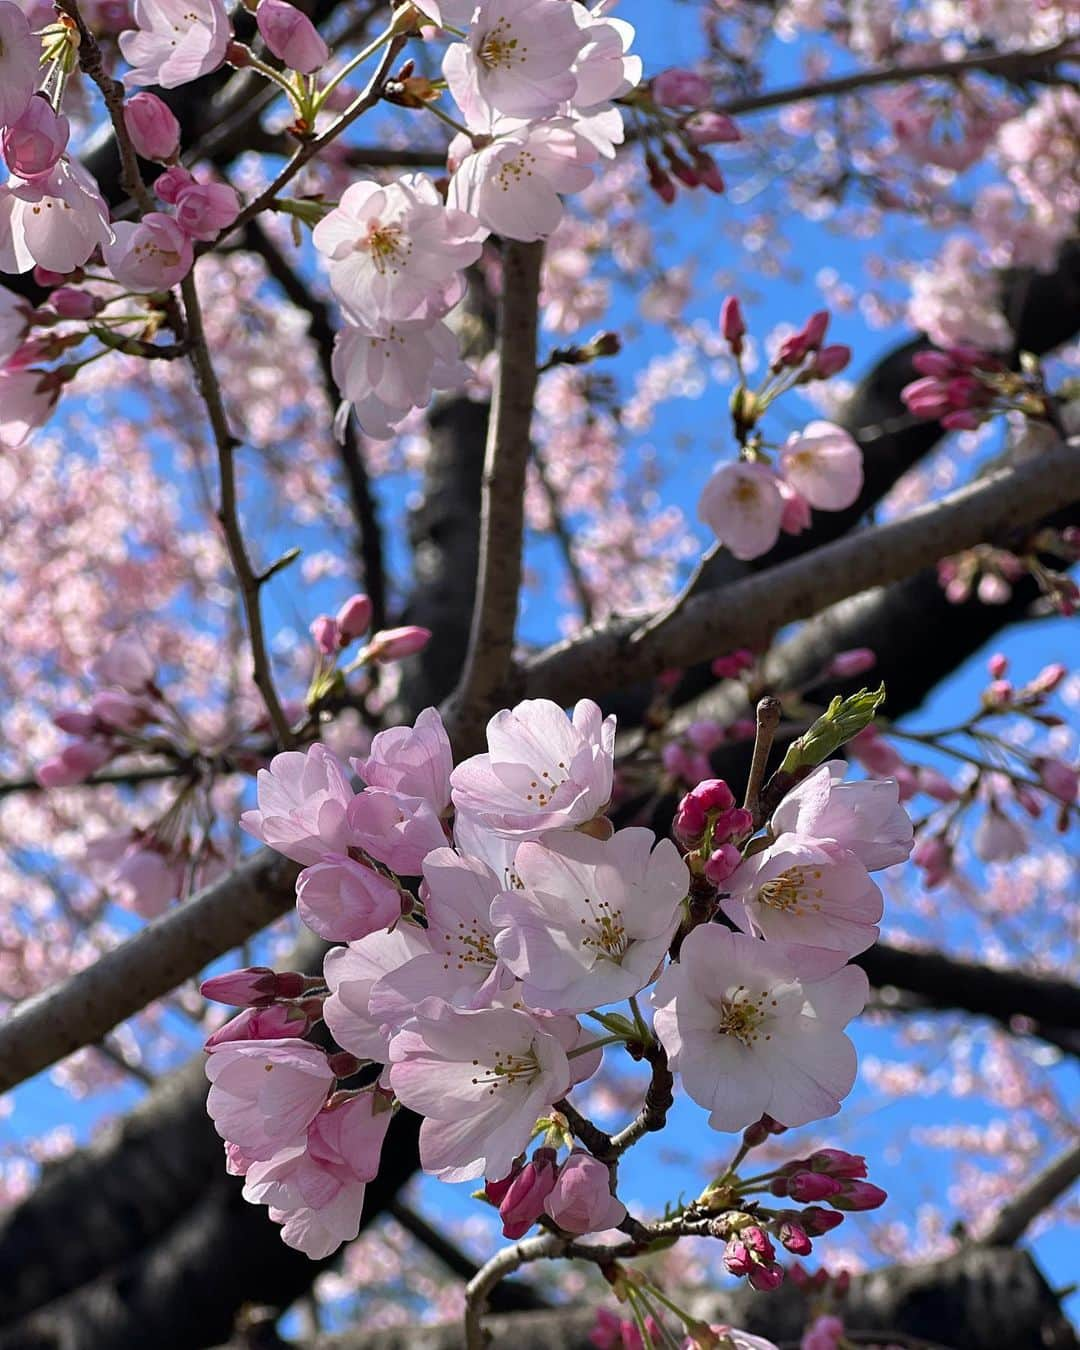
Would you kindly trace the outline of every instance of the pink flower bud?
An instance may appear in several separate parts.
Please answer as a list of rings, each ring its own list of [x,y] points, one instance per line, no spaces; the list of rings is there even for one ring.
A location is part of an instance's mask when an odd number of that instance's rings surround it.
[[[726,191],[726,183],[719,168],[711,157],[703,151],[696,151],[693,157],[693,169],[701,184],[714,193],[720,195]]]
[[[196,185],[196,181],[188,170],[179,165],[172,165],[154,181],[154,190],[159,199],[167,204],[175,205],[181,193]]]
[[[358,593],[346,600],[337,613],[336,620],[343,645],[361,637],[370,627],[373,609],[372,603],[366,594]]]
[[[842,344],[833,344],[824,347],[818,352],[813,369],[814,374],[821,379],[830,378],[847,367],[850,362],[852,353],[849,346]]]
[[[485,1194],[487,1199],[496,1206],[500,1205],[515,1179],[521,1171],[523,1166],[523,1160],[519,1159],[505,1178],[493,1181],[488,1179],[485,1183]]]
[[[806,1256],[812,1254],[812,1244],[805,1230],[798,1224],[790,1222],[784,1222],[780,1227],[778,1234],[779,1239],[784,1248],[795,1255]]]
[[[775,1249],[768,1234],[760,1226],[753,1225],[742,1230],[741,1235],[753,1256],[765,1261],[775,1260]]]
[[[950,404],[946,387],[938,378],[929,376],[906,385],[901,391],[901,400],[910,412],[915,416],[926,419],[938,419],[949,410]]]
[[[1008,667],[1008,659],[1003,653],[995,653],[989,658],[988,665],[988,670],[993,680],[1000,680],[1006,675]]]
[[[695,114],[686,122],[685,131],[692,143],[699,146],[716,143],[734,143],[742,140],[742,134],[734,121],[727,115],[713,111],[707,110]]]
[[[743,349],[743,338],[747,332],[739,300],[734,295],[728,295],[722,303],[720,313],[720,322],[722,335],[735,355],[740,355]]]
[[[945,775],[936,769],[928,766],[919,766],[917,772],[917,785],[919,790],[944,804],[959,800],[960,793]]]
[[[1065,665],[1059,662],[1048,665],[1032,680],[1028,686],[1029,691],[1040,694],[1047,694],[1056,689],[1068,673]]]
[[[112,758],[115,750],[104,741],[76,741],[64,749],[59,756],[52,757],[39,766],[34,775],[42,788],[50,788],[75,785],[83,782]]]
[[[179,151],[180,127],[175,115],[159,97],[147,91],[140,91],[129,98],[124,105],[124,122],[136,153],[147,160],[166,162],[174,158]]]
[[[842,1192],[830,1198],[829,1202],[835,1209],[843,1211],[861,1211],[875,1209],[884,1204],[888,1197],[886,1191],[868,1181],[854,1180],[846,1183]]]
[[[272,969],[265,967],[250,967],[236,969],[207,979],[200,984],[200,992],[205,999],[243,1008],[276,996],[278,975]]]
[[[843,1215],[815,1206],[810,1206],[801,1211],[801,1224],[810,1237],[821,1236],[839,1226],[843,1221]]]
[[[369,648],[369,652],[373,660],[383,663],[402,659],[420,652],[427,645],[432,635],[430,629],[413,625],[378,632],[373,636]]]
[[[285,0],[260,0],[256,13],[256,22],[260,33],[269,50],[290,69],[306,74],[310,74],[324,66],[330,57],[327,45],[307,16]]]
[[[98,720],[92,714],[71,710],[66,710],[54,714],[51,720],[59,729],[76,736],[88,736],[98,729]]]
[[[517,1240],[533,1225],[544,1211],[544,1203],[555,1185],[557,1172],[555,1150],[548,1148],[536,1149],[532,1160],[515,1175],[499,1202],[499,1211],[503,1224],[503,1236]]]
[[[603,1231],[616,1226],[626,1217],[626,1208],[612,1193],[611,1175],[607,1166],[585,1151],[576,1148],[559,1171],[556,1181],[544,1203],[544,1210],[561,1230],[578,1235]]]
[[[839,1193],[842,1188],[841,1183],[833,1177],[822,1173],[804,1171],[798,1172],[786,1179],[787,1185],[787,1194],[798,1203],[806,1203],[829,1199]]]
[[[61,318],[72,320],[88,319],[95,315],[103,305],[102,299],[72,287],[59,287],[50,294],[49,303]]]
[[[826,678],[846,679],[856,677],[874,668],[877,663],[877,657],[872,649],[864,647],[852,649],[838,653],[833,657],[825,673]]]
[[[232,224],[240,213],[240,203],[235,190],[226,184],[214,183],[197,183],[180,191],[176,201],[176,219],[181,228],[191,238],[203,241],[213,241],[219,232]]]
[[[712,852],[705,864],[704,875],[713,886],[720,887],[737,869],[742,861],[742,854],[733,844],[723,844]]]
[[[812,514],[809,502],[789,483],[783,479],[778,479],[777,484],[783,500],[783,509],[780,522],[780,528],[784,533],[796,536],[808,528],[812,522]]]
[[[755,1265],[748,1274],[748,1281],[752,1288],[760,1292],[772,1292],[782,1284],[784,1277],[783,1268],[777,1264],[769,1265]]]
[[[738,1237],[732,1237],[727,1241],[722,1259],[725,1268],[730,1274],[741,1277],[747,1276],[752,1268],[752,1262],[749,1247]]]
[[[920,374],[938,379],[946,379],[955,373],[954,363],[946,353],[938,350],[929,350],[915,353],[912,358],[912,365]]]
[[[723,813],[716,819],[712,837],[714,846],[744,837],[753,829],[753,816],[746,808],[736,807]]]
[[[712,93],[711,81],[696,73],[682,68],[674,68],[661,72],[651,80],[650,88],[654,101],[661,106],[670,108],[689,107],[697,108],[708,102]]]
[[[725,780],[708,778],[698,783],[689,794],[707,813],[728,812],[735,804],[734,795]]]
[[[91,702],[91,712],[101,723],[108,727],[123,730],[131,730],[145,723],[148,719],[148,712],[141,700],[123,691],[105,690],[95,695]]]
[[[9,171],[25,179],[47,174],[54,168],[67,146],[70,129],[68,118],[56,113],[45,95],[34,95],[19,119],[4,129],[0,143]]]
[[[867,1174],[867,1164],[864,1156],[852,1154],[844,1150],[829,1148],[824,1148],[813,1153],[808,1160],[808,1165],[811,1171],[826,1174],[833,1177],[848,1179],[864,1179]]]
[[[902,757],[881,735],[874,726],[869,726],[849,742],[848,748],[859,763],[876,776],[884,777],[893,776],[903,764]]]
[[[319,650],[324,654],[331,655],[337,652],[341,645],[339,629],[336,620],[327,615],[320,615],[309,625],[309,630]]]
[[[1039,760],[1037,766],[1040,780],[1044,788],[1050,795],[1067,804],[1072,803],[1080,790],[1080,775],[1074,768],[1060,760],[1052,757]]]
[[[976,430],[981,423],[983,419],[972,411],[963,410],[949,412],[940,418],[941,425],[948,430]]]
[[[35,266],[33,270],[33,278],[38,285],[45,289],[51,288],[71,279],[70,275],[55,272],[40,266]]]
[[[653,154],[648,150],[645,155],[645,161],[648,177],[648,185],[664,203],[669,205],[674,202],[676,194],[675,186],[670,176],[661,166]]]
[[[707,816],[704,808],[691,793],[683,798],[678,807],[673,824],[673,832],[677,840],[685,848],[692,848],[700,842],[707,824]]]
[[[206,1039],[205,1048],[209,1050],[228,1041],[273,1040],[289,1037],[303,1037],[309,1026],[309,1018],[303,1011],[287,1005],[277,1004],[262,1008],[246,1008],[221,1026]]]
[[[952,852],[946,841],[940,836],[932,836],[918,840],[911,853],[911,861],[924,872],[924,884],[929,890],[941,884],[949,877],[952,867]]]

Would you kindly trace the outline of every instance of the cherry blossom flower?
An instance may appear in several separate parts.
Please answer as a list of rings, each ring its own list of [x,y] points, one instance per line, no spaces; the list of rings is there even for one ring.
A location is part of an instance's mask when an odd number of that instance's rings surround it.
[[[134,0],[135,29],[120,33],[119,44],[122,55],[132,68],[123,78],[127,88],[156,84],[166,88],[175,88],[216,70],[223,63],[232,32],[223,0]]]
[[[447,844],[447,835],[433,806],[425,799],[370,786],[352,800],[348,814],[349,841],[397,873],[411,876],[420,875],[423,862],[428,853]]]
[[[561,221],[563,210],[560,194],[579,192],[591,182],[596,154],[594,147],[577,135],[572,124],[564,119],[536,124],[527,124],[499,135],[486,146],[462,158],[452,178],[447,199],[450,206],[468,212],[489,229],[508,238],[529,241],[547,237]]]
[[[522,983],[522,997],[529,1006],[556,1011],[582,1012],[630,997],[651,981],[675,933],[690,877],[672,840],[661,840],[653,850],[655,835],[645,828],[627,828],[605,841],[564,830],[541,842],[522,842],[513,863],[523,889],[503,893],[491,907],[491,919],[498,928],[494,949]]]
[[[768,552],[779,537],[784,504],[774,473],[764,464],[740,461],[723,465],[714,470],[703,489],[698,506],[698,518],[712,529],[720,542],[739,560],[750,560]]]
[[[913,830],[910,818],[900,804],[897,784],[891,780],[869,780],[847,783],[843,781],[848,768],[844,762],[834,760],[823,764],[787,794],[773,813],[770,823],[773,835],[790,833],[818,840],[831,840],[852,854],[871,872],[906,860],[912,850]]]
[[[815,509],[842,510],[852,505],[858,497],[863,485],[862,451],[858,444],[846,430],[830,422],[814,421],[790,438],[779,455],[781,472],[790,485]]]
[[[242,828],[270,847],[305,866],[319,862],[327,853],[343,853],[351,842],[347,813],[355,796],[344,768],[333,753],[320,743],[305,752],[288,751],[274,757],[268,769],[260,769],[257,776],[258,807],[243,813],[239,819]]]
[[[313,73],[325,65],[329,58],[329,49],[308,16],[285,0],[260,0],[256,12],[256,22],[260,33],[269,50],[290,69],[307,74]]]
[[[93,177],[78,163],[62,158],[49,174],[32,180],[23,180],[13,176],[0,189],[0,271],[23,273],[37,266],[64,275],[84,264],[97,246],[105,244],[111,237],[108,221],[108,211]]]
[[[379,872],[343,854],[328,853],[318,862],[304,869],[297,881],[297,908],[302,921],[313,931],[328,941],[343,942],[355,940],[382,929],[389,929],[402,916],[403,896],[396,883]]]
[[[721,908],[743,931],[756,933],[765,939],[804,943],[854,955],[868,948],[876,940],[883,907],[881,893],[857,858],[833,845],[823,845],[796,835],[784,834],[763,851],[748,858],[724,883],[731,896],[721,902]]]
[[[190,238],[208,242],[214,240],[220,231],[233,224],[240,211],[240,203],[236,191],[226,184],[212,182],[202,183],[196,182],[178,191],[175,202],[177,223]]]
[[[301,1010],[288,1004],[275,1004],[268,1007],[246,1008],[221,1026],[206,1039],[205,1047],[208,1051],[230,1041],[274,1040],[304,1036],[310,1027],[310,1018]]]
[[[450,776],[454,806],[490,831],[511,838],[534,839],[547,830],[580,826],[603,812],[610,801],[613,773],[615,718],[604,719],[598,705],[588,698],[577,702],[571,719],[551,700],[524,700],[512,710],[502,710],[489,721],[487,729],[488,753],[476,755],[456,767]]]
[[[360,1058],[386,1062],[389,1038],[397,1028],[370,1011],[372,989],[384,977],[410,961],[432,951],[424,930],[408,922],[398,924],[391,932],[381,931],[328,952],[324,964],[324,973],[330,993],[323,1006],[323,1017],[339,1045]]]
[[[40,39],[35,37],[29,21],[19,6],[6,0],[0,0],[0,126],[10,126],[18,121],[32,98],[38,73],[40,53]]]
[[[387,326],[401,320],[442,318],[461,297],[464,288],[459,270],[477,261],[486,232],[473,218],[460,211],[446,208],[432,181],[422,174],[408,174],[385,186],[372,181],[360,181],[345,189],[338,206],[314,227],[313,242],[327,260],[331,288],[352,320],[374,332],[385,331]]]
[[[390,1083],[401,1102],[425,1117],[420,1129],[420,1159],[425,1170],[447,1181],[504,1177],[527,1144],[536,1121],[571,1087],[571,1074],[566,1052],[558,1038],[527,1012],[498,1008],[459,1010],[433,1000],[422,1005],[412,1020],[390,1040]]]
[[[612,1178],[608,1167],[585,1151],[575,1149],[560,1170],[554,1185],[544,1202],[543,1209],[561,1230],[578,1235],[603,1231],[617,1226],[626,1216],[626,1208],[612,1193]]]
[[[10,173],[19,178],[29,179],[51,172],[67,147],[70,131],[68,118],[55,112],[47,97],[35,93],[17,120],[6,126],[0,139],[0,145]]]
[[[458,388],[466,382],[472,373],[458,355],[458,338],[442,321],[414,320],[381,325],[382,333],[349,322],[336,334],[332,358],[333,377],[343,396],[345,415],[351,406],[362,429],[370,437],[389,440],[395,433],[395,427],[415,409],[426,407],[434,391]]]
[[[1029,843],[1027,833],[1013,818],[1005,814],[995,803],[991,803],[975,830],[972,839],[972,848],[978,858],[985,862],[1004,862],[1019,856],[1025,852]]]
[[[572,101],[575,112],[586,112],[623,96],[641,82],[642,62],[640,56],[627,54],[636,32],[629,22],[608,16],[607,11],[611,6],[603,0],[590,8],[583,4],[575,4],[570,10],[585,40],[572,66],[576,87]],[[613,110],[620,119],[622,115]]]
[[[180,140],[180,128],[179,123],[169,107],[157,96],[143,90],[124,101],[124,123],[136,152],[144,158],[164,162],[170,160],[178,153]]]
[[[114,239],[103,246],[103,257],[114,278],[129,290],[140,292],[150,292],[169,289],[183,279],[191,269],[194,259],[191,239],[174,218],[161,212],[148,212],[139,222],[119,221],[113,227]]]
[[[651,994],[656,1031],[691,1098],[710,1111],[710,1126],[725,1131],[741,1130],[766,1114],[790,1128],[835,1114],[854,1082],[857,1056],[842,1028],[863,1009],[868,991],[868,979],[858,967],[844,965],[844,953],[783,942],[766,942],[705,924],[692,930],[682,944],[679,961],[665,969]]]
[[[153,841],[137,840],[130,845],[105,884],[119,901],[146,919],[154,918],[164,912],[171,902],[178,898],[183,889],[187,867],[185,857],[171,856],[167,849],[155,845]]]
[[[283,1224],[283,1241],[314,1259],[322,1259],[358,1235],[366,1186],[378,1173],[381,1151],[391,1116],[390,1103],[375,1089],[320,1111],[308,1127],[305,1141],[276,1153],[269,1160],[253,1162],[247,1169],[243,1194],[250,1203],[268,1204],[273,1220]]]
[[[278,1149],[299,1142],[323,1104],[335,1078],[324,1052],[316,1046],[290,1037],[275,1041],[229,1042],[214,1049],[207,1059],[206,1072],[211,1084],[206,1107],[221,1137],[237,1145],[250,1160],[269,1160]]]
[[[472,21],[467,42],[450,45],[443,60],[443,73],[453,96],[469,125],[481,125],[495,112],[532,119],[554,115],[562,102],[573,99],[578,84],[572,68],[584,43],[584,34],[564,0],[480,0]]]

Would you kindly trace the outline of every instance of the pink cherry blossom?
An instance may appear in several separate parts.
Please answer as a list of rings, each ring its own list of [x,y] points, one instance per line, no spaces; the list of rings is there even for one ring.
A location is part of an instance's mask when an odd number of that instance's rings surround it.
[[[118,901],[145,918],[154,918],[164,912],[171,902],[178,898],[184,885],[187,868],[185,859],[171,856],[167,851],[151,842],[135,841],[128,849],[106,881],[106,885]]]
[[[304,869],[297,881],[297,908],[301,919],[309,928],[327,941],[344,942],[355,940],[382,929],[389,929],[402,916],[403,896],[396,883],[381,873],[343,854],[328,853],[318,862]]]
[[[695,927],[682,943],[679,961],[665,969],[651,995],[656,1030],[690,1097],[710,1111],[709,1122],[714,1129],[739,1131],[765,1114],[790,1127],[835,1114],[854,1082],[857,1056],[842,1028],[863,1009],[869,988],[865,974],[855,966],[845,966],[843,953],[777,941],[764,942],[711,925]]]
[[[279,995],[294,997],[303,991],[303,977],[298,975],[299,985],[287,995],[280,982],[290,979],[294,973],[288,972],[279,973],[267,967],[245,967],[228,971],[209,978],[200,984],[200,992],[204,998],[234,1006],[245,1007]]]
[[[256,22],[260,33],[269,50],[290,69],[307,74],[313,73],[325,65],[329,58],[329,49],[309,17],[286,0],[260,0],[256,12]]]
[[[486,232],[471,216],[446,207],[429,177],[410,173],[385,186],[372,181],[355,182],[345,190],[338,206],[314,227],[313,242],[326,259],[331,287],[350,318],[375,333],[400,320],[441,318],[464,294],[460,271],[478,259]]]
[[[415,1017],[390,1041],[390,1083],[401,1102],[425,1117],[420,1130],[420,1155],[423,1168],[447,1182],[505,1176],[530,1139],[537,1118],[549,1111],[571,1086],[570,1064],[559,1038],[544,1028],[541,1021],[520,1010],[496,1008],[462,1011],[432,1000],[417,1009]]]
[[[512,709],[498,712],[487,724],[487,753],[476,755],[456,767],[451,775],[453,802],[458,811],[474,817],[477,823],[499,835],[523,839],[536,838],[546,830],[580,826],[606,810],[612,790],[615,717],[603,718],[600,708],[590,699],[577,702],[571,719],[551,700],[525,700]]]
[[[577,85],[572,100],[575,114],[595,109],[611,100],[622,97],[641,82],[642,62],[640,56],[628,54],[635,34],[633,26],[624,20],[612,17],[606,11],[611,7],[602,0],[590,8],[584,4],[575,4],[570,10],[585,39],[572,66]],[[616,108],[612,110],[621,122],[621,115]]]
[[[14,448],[24,443],[33,430],[43,425],[51,415],[59,397],[59,385],[49,372],[32,367],[24,370],[0,371],[0,445]]]
[[[363,431],[372,438],[388,440],[395,434],[395,427],[415,409],[426,407],[434,391],[457,388],[466,383],[472,372],[460,358],[458,339],[445,323],[423,319],[379,325],[381,333],[349,321],[336,335],[332,359],[333,376],[348,409],[351,405]]]
[[[443,72],[453,96],[470,126],[485,124],[493,112],[532,119],[554,115],[562,102],[573,99],[578,83],[572,69],[585,38],[564,0],[480,0],[470,26],[467,43],[451,44],[444,57]]]
[[[67,117],[56,113],[45,95],[34,95],[18,119],[5,127],[0,142],[9,171],[18,178],[28,179],[49,173],[55,166],[67,147],[70,131],[70,125]]]
[[[603,1231],[616,1226],[626,1217],[626,1208],[612,1193],[612,1178],[608,1167],[586,1152],[575,1149],[560,1170],[554,1186],[543,1205],[544,1210],[561,1230],[578,1235]]]
[[[843,850],[792,834],[783,834],[765,850],[751,856],[724,883],[731,896],[721,902],[721,908],[743,931],[755,933],[766,939],[805,943],[854,955],[870,947],[877,938],[883,903],[881,894],[858,859]]]
[[[395,662],[416,654],[426,647],[432,636],[431,630],[417,625],[408,625],[400,627],[376,632],[372,637],[367,650],[370,660],[383,664]]]
[[[28,181],[12,176],[0,189],[0,271],[19,273],[29,271],[36,265],[60,274],[66,274],[85,263],[95,248],[107,242],[111,235],[108,223],[108,211],[92,176],[78,163],[62,158],[47,175]]]
[[[779,455],[781,472],[794,489],[815,509],[842,510],[852,505],[858,497],[863,484],[862,451],[855,439],[843,428],[825,421],[814,421],[790,438]]]
[[[310,1019],[300,1008],[284,1004],[275,1004],[268,1007],[246,1008],[221,1026],[206,1039],[205,1047],[208,1051],[228,1042],[235,1041],[274,1040],[304,1036],[309,1028]]]
[[[10,126],[18,121],[32,98],[38,73],[40,53],[40,39],[35,37],[29,21],[19,6],[6,0],[0,0],[0,126]]]
[[[290,1038],[273,1041],[229,1042],[214,1049],[207,1059],[206,1072],[211,1084],[206,1107],[221,1137],[237,1145],[250,1160],[269,1160],[278,1149],[300,1142],[309,1124],[319,1112],[335,1079],[324,1052],[314,1044]]]
[[[412,728],[393,727],[374,736],[368,756],[351,760],[351,766],[367,785],[388,789],[424,799],[441,815],[450,805],[450,774],[454,763],[450,743],[437,708],[427,708],[419,714]]]
[[[234,189],[227,184],[212,182],[196,183],[180,190],[175,201],[177,223],[190,238],[205,241],[213,241],[219,232],[233,224],[240,211],[240,201]]]
[[[319,862],[327,853],[343,853],[351,842],[347,817],[348,808],[355,796],[343,766],[325,746],[317,743],[305,752],[288,751],[274,757],[269,769],[260,770],[257,776],[258,808],[243,813],[240,818],[241,827],[270,847],[305,866]]]
[[[322,1259],[358,1235],[367,1183],[377,1176],[381,1151],[391,1117],[390,1104],[382,1094],[374,1089],[320,1111],[308,1127],[305,1140],[280,1151],[266,1161],[256,1161],[247,1169],[243,1195],[248,1202],[268,1204],[273,1221],[283,1224],[282,1237],[286,1243],[314,1259]]]
[[[564,213],[560,194],[577,192],[588,186],[593,176],[592,165],[597,157],[595,148],[578,136],[568,119],[523,126],[499,135],[489,144],[461,159],[449,185],[448,205],[470,213],[491,231],[509,238],[528,241],[546,237],[557,227]]]
[[[366,594],[358,593],[349,597],[339,609],[335,619],[343,640],[347,643],[359,638],[370,628],[373,610],[372,602]]]
[[[386,789],[369,787],[352,799],[348,814],[349,842],[363,849],[375,859],[401,875],[418,876],[428,852],[446,845],[447,835],[434,808],[427,800]]]
[[[661,72],[652,78],[649,86],[653,99],[663,107],[676,108],[684,107],[695,108],[701,107],[708,103],[712,96],[712,82],[696,72],[681,68],[673,68]]]
[[[1027,833],[1015,819],[1005,814],[995,803],[991,803],[976,828],[972,837],[972,847],[976,857],[985,862],[1005,862],[1017,857],[1026,851],[1029,845]]]
[[[139,222],[117,221],[113,228],[114,239],[104,245],[103,254],[107,266],[117,281],[130,290],[144,292],[167,290],[181,281],[191,269],[194,258],[191,240],[173,217],[159,212],[148,212]]]
[[[819,840],[831,840],[854,855],[871,872],[906,860],[912,850],[913,830],[910,818],[900,805],[897,784],[889,779],[844,783],[847,764],[834,760],[820,766],[785,796],[774,812],[770,824],[774,835],[790,833]]]
[[[164,162],[170,160],[179,152],[180,130],[179,123],[169,107],[157,96],[144,90],[125,100],[124,108],[124,122],[136,152],[146,159]]]
[[[779,536],[784,503],[773,471],[763,464],[740,461],[723,465],[714,470],[703,489],[698,506],[698,518],[712,529],[720,542],[738,559],[747,560],[760,556],[771,549]]]
[[[606,841],[571,832],[561,832],[544,841],[521,843],[513,864],[522,888],[506,892],[492,904],[491,917],[498,930],[494,949],[523,984],[522,997],[529,1006],[556,1011],[582,1012],[630,997],[651,981],[675,933],[689,885],[689,873],[673,842],[665,839],[657,843],[651,830],[627,827]]]
[[[144,694],[153,683],[156,673],[156,666],[144,643],[133,634],[119,636],[111,640],[106,639],[105,649],[90,663],[89,674],[94,681],[102,685],[114,685],[133,695]]]
[[[381,931],[327,953],[324,964],[325,979],[331,992],[324,1004],[323,1016],[338,1044],[360,1058],[386,1062],[389,1038],[397,1028],[370,1010],[371,991],[379,981],[413,959],[431,953],[425,930],[404,921],[389,932]]]
[[[223,0],[134,0],[135,29],[120,33],[119,44],[122,55],[132,68],[123,78],[127,88],[156,84],[166,88],[175,88],[216,70],[223,63],[232,32]]]
[[[510,1179],[498,1202],[499,1213],[503,1226],[503,1236],[513,1240],[522,1237],[544,1212],[545,1202],[556,1183],[557,1169],[555,1149],[542,1148],[536,1150],[532,1160]]]

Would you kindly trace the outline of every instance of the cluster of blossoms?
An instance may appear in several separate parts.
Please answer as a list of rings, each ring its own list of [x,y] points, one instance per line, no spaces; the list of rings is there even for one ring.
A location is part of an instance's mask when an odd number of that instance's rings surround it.
[[[746,1149],[777,1131],[835,1114],[855,1079],[855,1052],[843,1029],[866,1002],[867,977],[847,960],[875,938],[882,899],[868,873],[906,858],[913,834],[893,783],[844,781],[843,764],[823,763],[784,797],[753,847],[754,821],[720,781],[703,782],[680,804],[674,843],[638,826],[615,830],[607,816],[613,788],[615,723],[586,699],[569,716],[554,703],[532,699],[494,716],[487,729],[487,751],[454,766],[449,740],[437,710],[375,736],[368,754],[345,766],[323,744],[280,754],[258,776],[258,805],[240,818],[243,829],[302,866],[296,887],[298,912],[309,927],[333,944],[321,978],[251,968],[216,977],[203,986],[208,995],[246,1008],[208,1044],[209,1110],[250,1201],[268,1204],[288,1243],[321,1257],[358,1232],[365,1184],[377,1171],[379,1148],[396,1103],[419,1113],[421,1166],[444,1181],[481,1181],[510,1238],[540,1221],[568,1237],[606,1231],[631,1221],[613,1188],[612,1159],[589,1151],[566,1095],[598,1070],[606,1046],[625,1041],[640,1055],[664,1056],[717,1130],[747,1130]],[[809,1207],[771,1212],[744,1198],[736,1175],[721,1179],[736,1214],[724,1236],[746,1248],[745,1271],[761,1288],[778,1280],[769,1234],[800,1255],[848,1209],[871,1208],[885,1197],[866,1183],[863,1161],[826,1151],[746,1184]],[[321,1019],[340,1049],[331,1053],[304,1038]],[[635,998],[651,986],[652,1029]],[[720,908],[738,931],[705,921]],[[599,1011],[628,999],[631,1015]],[[598,1021],[606,1034],[591,1035],[581,1018]],[[729,1245],[729,1270],[739,1266],[738,1247]],[[366,1087],[351,1078],[370,1064]]]
[[[850,507],[857,499],[863,484],[862,453],[858,443],[840,425],[815,420],[776,449],[776,465],[758,427],[761,418],[775,400],[796,386],[831,377],[846,367],[852,355],[846,345],[823,345],[830,317],[827,311],[819,311],[780,345],[759,388],[750,391],[742,377],[731,398],[733,428],[742,453],[738,461],[716,467],[703,489],[698,505],[698,517],[713,530],[717,538],[737,559],[750,560],[770,551],[781,533],[799,534],[810,525],[812,509],[836,511]],[[742,375],[742,360],[747,329],[738,300],[730,295],[721,308],[721,331]]]
[[[949,430],[973,430],[994,414],[1015,410],[1029,417],[1045,418],[1049,416],[1048,397],[1031,372],[1012,372],[994,355],[969,346],[957,345],[944,350],[918,351],[912,358],[912,364],[922,377],[905,386],[901,393],[902,400],[911,413],[922,419],[936,420]]]

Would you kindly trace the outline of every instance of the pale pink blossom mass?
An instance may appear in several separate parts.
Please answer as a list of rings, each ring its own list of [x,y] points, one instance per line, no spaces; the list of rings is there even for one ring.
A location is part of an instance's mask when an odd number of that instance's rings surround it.
[[[120,34],[119,44],[122,55],[131,68],[123,78],[128,88],[150,85],[175,88],[216,70],[223,62],[232,31],[223,0],[134,0],[134,20],[136,27]]]

